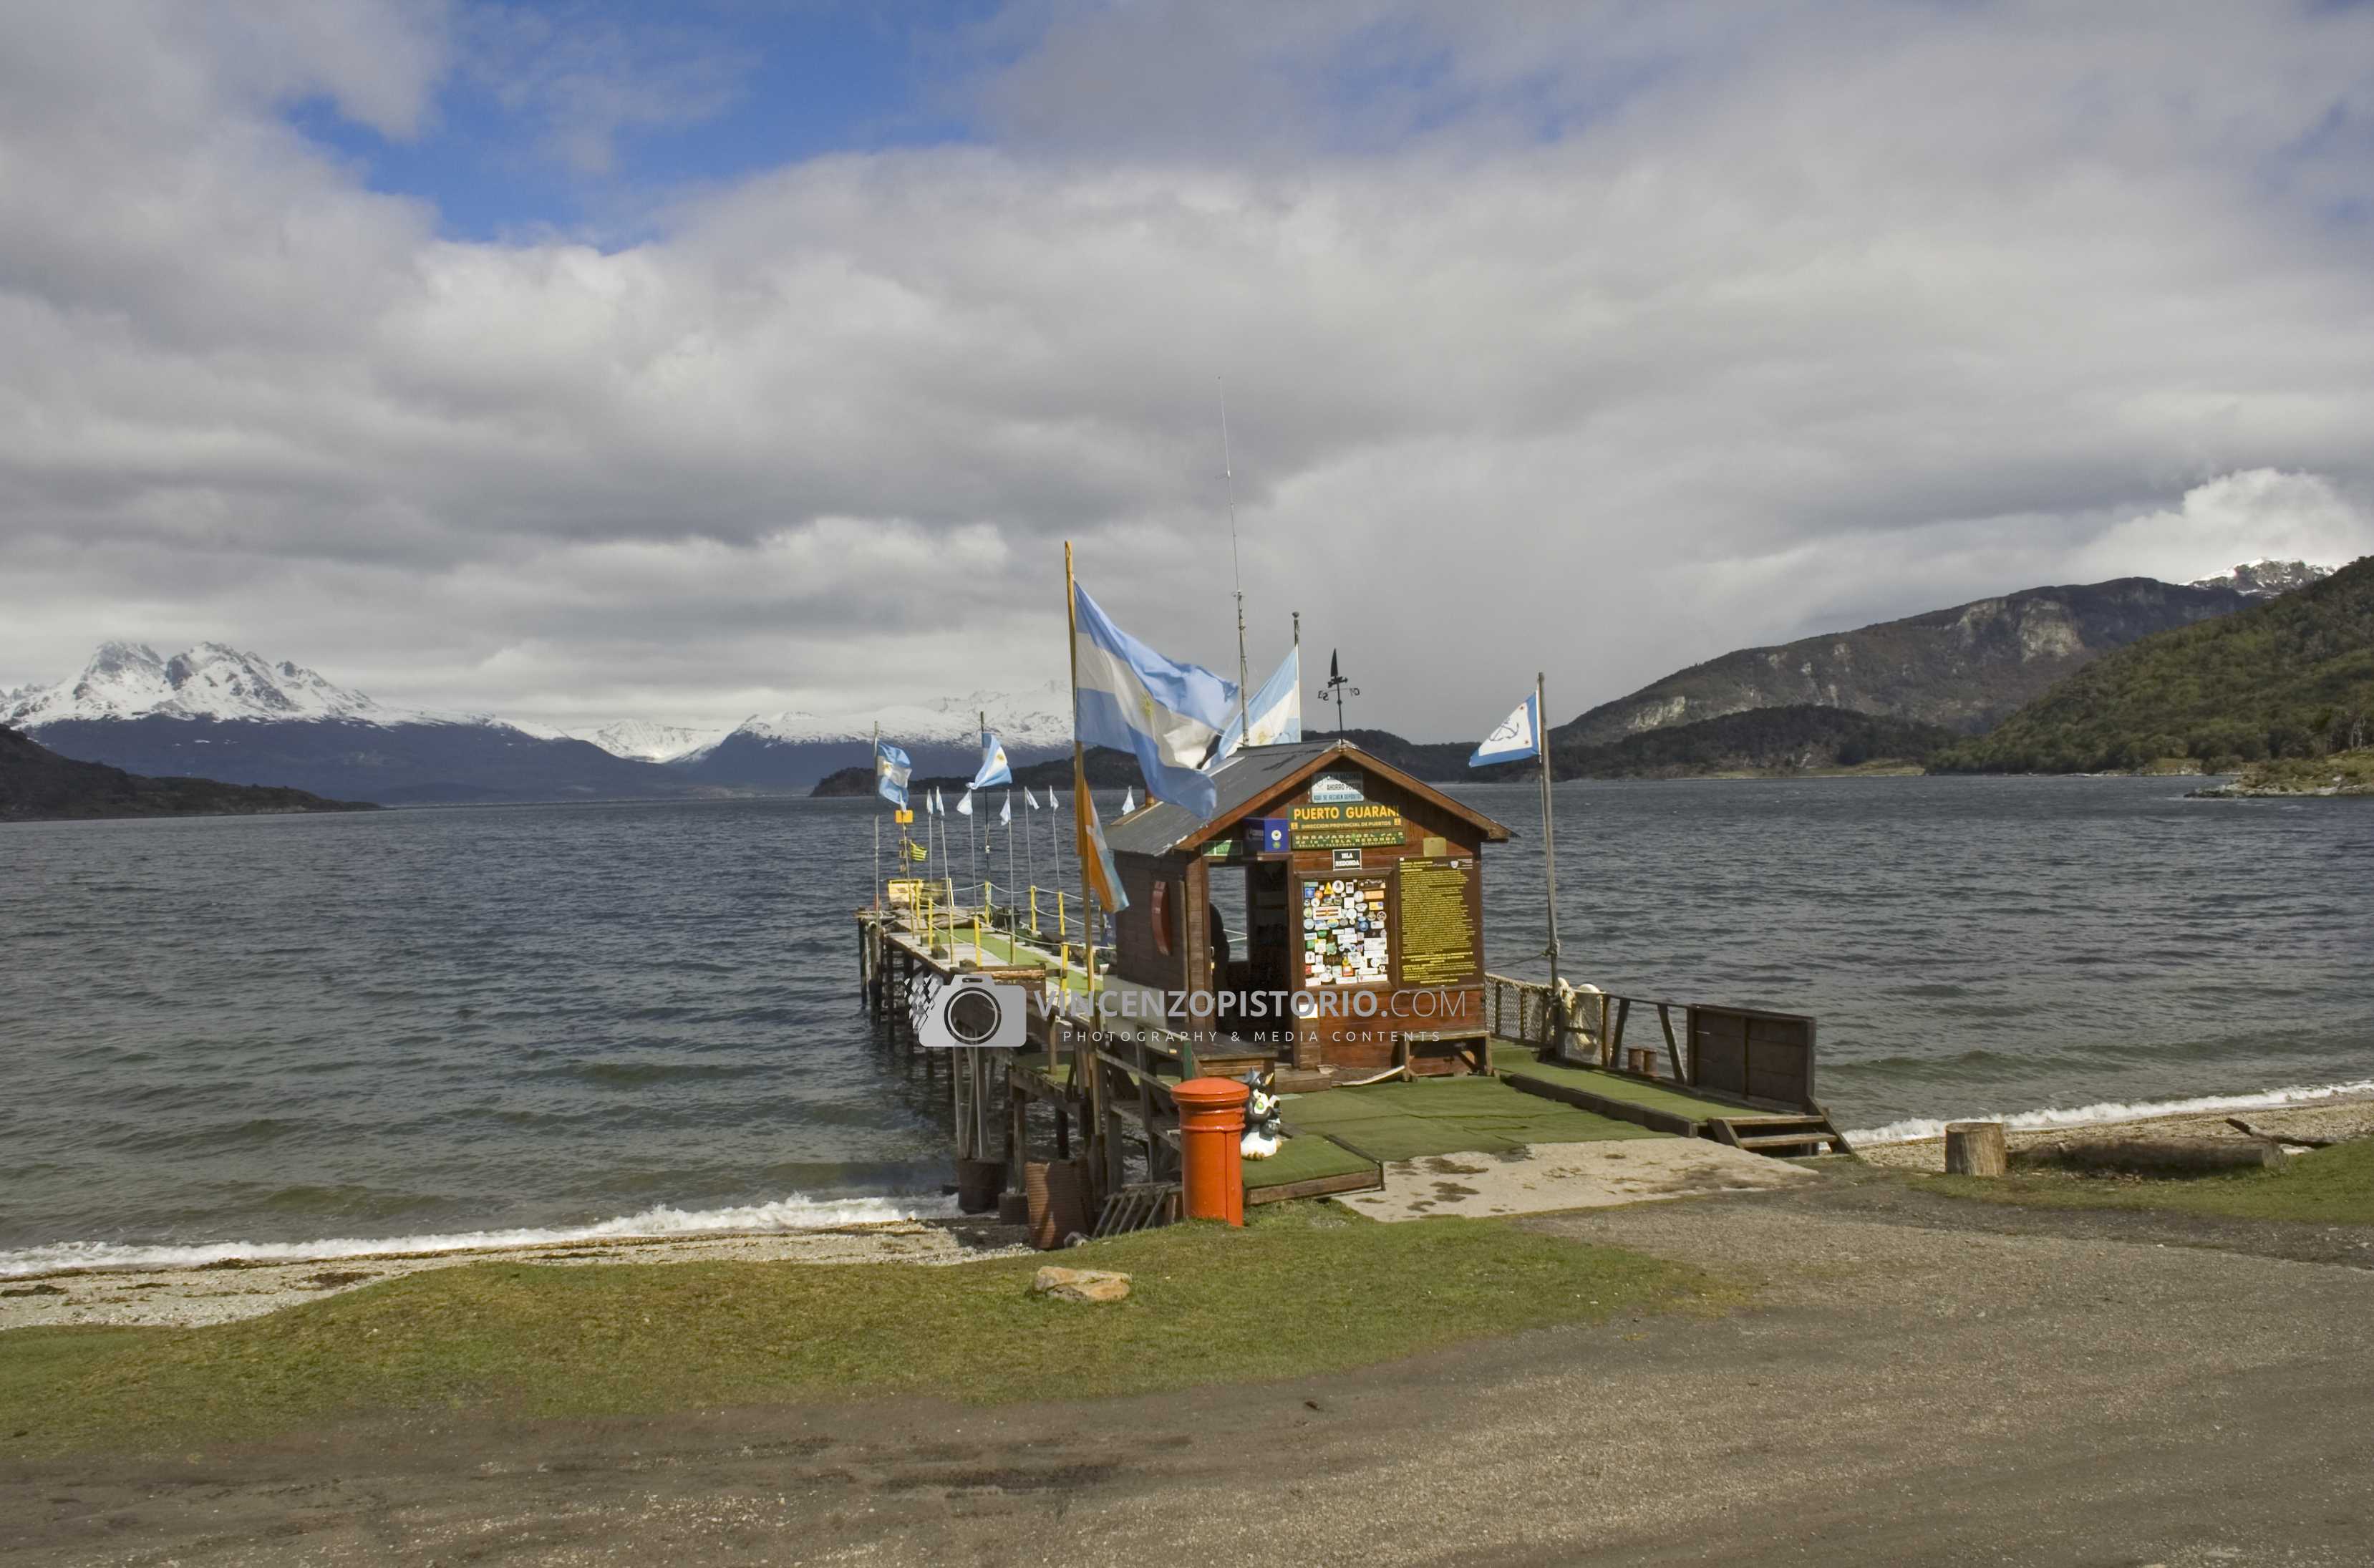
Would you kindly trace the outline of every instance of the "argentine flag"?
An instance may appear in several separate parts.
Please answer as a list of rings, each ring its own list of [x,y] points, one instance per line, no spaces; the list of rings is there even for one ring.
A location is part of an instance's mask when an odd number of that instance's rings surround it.
[[[970,787],[983,788],[1001,784],[1011,784],[1012,776],[1005,752],[993,732],[983,730],[981,734],[982,761]]]
[[[1484,766],[1532,758],[1541,753],[1538,696],[1529,695],[1475,749],[1469,760],[1469,767]]]
[[[908,753],[895,746],[877,740],[875,749],[878,795],[902,810],[908,808],[907,785],[911,764]]]
[[[1102,745],[1134,754],[1153,797],[1174,802],[1206,820],[1216,808],[1216,788],[1202,770],[1230,722],[1237,694],[1236,686],[1204,668],[1169,660],[1116,627],[1080,584],[1075,584],[1075,730],[1081,745]]]
[[[1227,758],[1243,746],[1263,746],[1299,742],[1302,739],[1299,646],[1293,649],[1247,705],[1241,732],[1233,715],[1219,745],[1218,757]]]

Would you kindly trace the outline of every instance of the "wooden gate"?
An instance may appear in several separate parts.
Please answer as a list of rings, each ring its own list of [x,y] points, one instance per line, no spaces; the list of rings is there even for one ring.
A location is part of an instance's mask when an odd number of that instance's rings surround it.
[[[1693,1005],[1687,1008],[1690,1080],[1696,1086],[1764,1103],[1815,1110],[1815,1018],[1743,1008]]]

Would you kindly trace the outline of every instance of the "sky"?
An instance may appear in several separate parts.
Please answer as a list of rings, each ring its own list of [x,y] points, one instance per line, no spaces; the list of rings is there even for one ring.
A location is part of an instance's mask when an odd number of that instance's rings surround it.
[[[1258,683],[1300,613],[1310,687],[1334,648],[1361,690],[1350,717],[1427,739],[1479,735],[1544,671],[1560,718],[1717,654],[2050,583],[2205,575],[2266,555],[2340,564],[2374,542],[2374,6],[2181,0],[1407,4],[1398,0],[1020,0],[1017,4],[83,0],[0,9],[0,686],[68,678],[101,640],[232,643],[395,702],[582,728],[629,717],[713,726],[790,707],[833,713],[1062,677],[1064,541],[1098,601],[1147,643],[1234,677],[1239,571]]]

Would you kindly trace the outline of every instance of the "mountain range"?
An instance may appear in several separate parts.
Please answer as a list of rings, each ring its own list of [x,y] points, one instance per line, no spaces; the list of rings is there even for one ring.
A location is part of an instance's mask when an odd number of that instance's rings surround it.
[[[109,642],[74,678],[0,693],[0,724],[16,726],[65,756],[151,775],[286,786],[388,805],[612,798],[654,798],[805,791],[837,768],[870,762],[874,726],[909,750],[919,772],[971,772],[978,760],[978,727],[984,712],[1018,766],[1069,752],[1068,692],[1060,682],[1017,693],[976,692],[931,703],[840,716],[797,711],[754,716],[724,734],[631,719],[579,736],[483,715],[394,707],[300,666],[208,642],[168,657],[142,643]]]
[[[359,811],[376,809],[369,804],[331,800],[291,788],[228,784],[206,779],[142,777],[107,765],[63,758],[16,730],[0,725],[0,821],[74,819],[95,818],[237,814],[247,815]]]
[[[725,733],[631,719],[576,735],[488,716],[393,707],[299,666],[209,642],[167,658],[143,643],[107,643],[72,679],[0,693],[0,719],[65,756],[152,775],[292,786],[329,796],[393,804],[668,797],[808,791],[837,773],[868,777],[875,730],[909,750],[916,778],[971,776],[982,717],[1002,737],[1017,774],[1068,753],[1071,718],[1064,682],[840,715],[800,711],[752,716]],[[2034,589],[1780,645],[1740,650],[1675,673],[1549,730],[1553,763],[1559,776],[1630,776],[1693,771],[1853,765],[1841,758],[1917,761],[1950,737],[1985,732],[2109,651],[2291,595],[2327,574],[2306,563],[2262,561],[2184,586],[2144,578]],[[1422,778],[1469,778],[1468,742],[1413,742],[1381,730],[1357,730],[1351,737]],[[1127,759],[1111,759],[1100,770],[1117,775]]]
[[[2067,772],[2134,769],[2177,758],[2192,758],[2207,772],[2224,772],[2264,760],[2309,760],[2366,748],[2374,733],[2374,557],[2368,557],[2294,591],[2264,599],[2240,613],[2141,641],[2103,656],[1983,737],[1945,749],[1932,761],[1941,771]]]
[[[2090,585],[2038,587],[1847,631],[1817,635],[1780,645],[1744,649],[1685,668],[1552,729],[1556,752],[1611,743],[1641,732],[1752,710],[1814,704],[1931,724],[1971,735],[1985,731],[2101,653],[2155,632],[2232,613],[2253,602],[2232,586],[2193,587],[2133,578]]]

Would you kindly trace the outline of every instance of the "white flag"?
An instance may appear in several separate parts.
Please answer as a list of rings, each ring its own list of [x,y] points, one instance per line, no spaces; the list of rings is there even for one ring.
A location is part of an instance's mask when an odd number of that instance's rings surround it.
[[[1029,787],[1026,785],[1025,792],[1026,804],[1029,809],[1035,811],[1040,808],[1039,801]]]
[[[1537,698],[1530,694],[1496,729],[1480,743],[1469,760],[1471,768],[1534,757],[1540,753],[1540,728]]]
[[[1011,794],[1009,790],[1004,799],[999,819],[1001,825],[1010,825],[1012,820],[1011,803]]]
[[[1126,816],[1133,812],[1134,808],[1134,786],[1125,787],[1124,798],[1120,809],[1120,815]]]
[[[969,787],[961,796],[956,809],[958,814],[970,817],[973,814],[972,806],[972,790]]]

